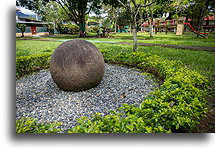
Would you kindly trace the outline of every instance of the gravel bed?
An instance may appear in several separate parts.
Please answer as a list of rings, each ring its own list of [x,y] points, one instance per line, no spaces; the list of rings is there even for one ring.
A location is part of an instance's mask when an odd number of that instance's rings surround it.
[[[16,81],[16,119],[20,119],[22,117],[30,117],[37,118],[39,122],[44,121],[48,123],[51,123],[55,121],[61,122],[63,123],[60,128],[65,132],[70,129],[77,124],[76,119],[82,116],[90,117],[94,113],[98,112],[104,115],[108,114],[110,110],[115,110],[119,107],[124,103],[138,105],[144,100],[145,96],[157,86],[149,77],[145,75],[141,75],[141,71],[126,67],[112,64],[105,64],[105,74],[101,82],[98,86],[85,91],[78,92],[74,92],[64,91],[58,88],[52,79],[49,70],[43,70],[32,75],[24,77]]]

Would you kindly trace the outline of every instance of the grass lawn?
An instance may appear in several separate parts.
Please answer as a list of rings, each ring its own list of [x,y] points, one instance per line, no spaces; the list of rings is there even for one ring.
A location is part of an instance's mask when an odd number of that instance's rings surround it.
[[[141,43],[148,43],[165,44],[183,45],[194,46],[202,46],[211,47],[215,47],[215,41],[214,34],[209,34],[207,35],[208,39],[201,38],[196,38],[196,35],[190,32],[186,32],[185,34],[181,36],[177,36],[176,34],[171,32],[166,35],[164,32],[155,34],[153,38],[150,38],[148,33],[146,32],[144,33],[139,33],[137,34],[138,38],[138,42]],[[126,39],[130,38],[128,39],[132,40],[132,38],[131,34],[127,33],[118,33],[112,36],[115,38]]]
[[[33,54],[38,54],[48,52],[50,52],[55,51],[53,50],[63,42],[57,42],[45,41],[41,41],[25,40],[17,40],[16,43],[16,55],[17,57],[21,56],[25,56]]]
[[[165,57],[170,60],[178,60],[182,61],[185,65],[189,67],[193,70],[195,70],[200,73],[210,78],[213,74],[214,70],[214,64],[215,58],[213,54],[205,51],[197,51],[187,50],[168,48],[156,46],[154,47],[147,47],[139,46],[139,51],[158,55],[159,56]],[[58,46],[63,42],[45,41],[24,40],[17,40],[16,43],[16,56],[25,56],[33,54],[37,54],[49,52],[53,52],[57,46]],[[132,50],[132,45],[111,44],[103,43],[96,43],[96,42],[92,44],[96,45],[99,49],[112,49],[118,52],[124,51],[125,52],[131,52]]]
[[[207,35],[208,39],[201,38],[196,38],[196,35],[190,32],[186,32],[183,36],[178,36],[174,33],[170,32],[166,35],[164,32],[155,34],[153,38],[150,38],[148,33],[146,32],[144,33],[138,32],[137,36],[138,38],[138,43],[147,43],[166,44],[182,45],[195,46],[214,47],[215,47],[215,41],[214,34],[209,34]],[[96,41],[103,41],[122,42],[133,42],[132,35],[133,34],[127,33],[113,33],[111,36],[111,38],[92,38],[86,37],[88,38],[81,38],[85,40]],[[56,35],[54,36],[48,36],[40,38],[41,39],[60,40],[68,40],[73,39],[78,37],[78,35]],[[98,35],[95,33],[93,34],[89,34],[88,36],[92,37]],[[33,39],[39,39],[37,38],[28,37],[26,38]]]

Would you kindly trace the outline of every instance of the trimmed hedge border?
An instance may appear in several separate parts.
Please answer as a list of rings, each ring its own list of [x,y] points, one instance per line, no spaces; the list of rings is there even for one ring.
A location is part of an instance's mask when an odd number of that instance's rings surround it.
[[[44,54],[36,54],[28,56],[24,56],[18,57],[16,59],[16,77],[18,78],[25,75],[38,70],[48,68],[49,66],[49,62],[51,55],[51,53],[46,53]]]
[[[208,80],[203,76],[196,72],[184,67],[182,63],[178,61],[170,61],[156,55],[147,54],[143,52],[133,52],[129,53],[123,52],[117,52],[113,50],[105,49],[101,51],[106,62],[113,61],[126,64],[137,67],[143,70],[151,73],[155,75],[163,81],[163,83],[160,88],[150,93],[139,107],[125,104],[116,111],[110,111],[109,115],[104,116],[100,113],[95,114],[91,119],[84,117],[77,120],[79,124],[73,128],[68,130],[68,133],[161,133],[184,132],[191,132],[198,124],[200,120],[206,113],[208,109],[205,98],[207,94]],[[38,62],[38,61],[30,60],[25,56],[26,62],[21,61],[22,57],[19,58],[18,65],[20,64],[19,60],[28,65],[49,67],[43,64],[48,62],[51,54],[47,55],[39,55],[38,59],[42,58],[43,62]],[[23,71],[26,72],[35,68],[23,68],[18,67],[17,72],[20,76]],[[34,62],[32,64],[27,62]],[[22,67],[26,67],[23,64]]]

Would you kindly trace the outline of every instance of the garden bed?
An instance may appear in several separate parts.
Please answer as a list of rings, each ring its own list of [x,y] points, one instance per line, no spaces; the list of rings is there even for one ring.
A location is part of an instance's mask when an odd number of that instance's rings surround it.
[[[170,61],[161,57],[140,52],[126,53],[122,52],[116,53],[112,50],[105,49],[107,50],[101,50],[106,61],[115,61],[139,68],[145,71],[147,71],[155,75],[163,81],[163,82],[159,89],[148,95],[144,101],[138,107],[133,105],[124,105],[119,108],[119,112],[112,112],[111,114],[104,116],[100,114],[95,115],[91,118],[84,117],[78,120],[80,124],[68,131],[71,133],[76,132],[85,133],[152,133],[185,132],[190,132],[198,125],[200,120],[207,113],[207,107],[205,98],[207,94],[207,88],[208,82],[206,78],[198,73],[190,70],[182,65],[184,64],[177,61]],[[19,68],[19,59],[17,59],[17,64]]]
[[[59,89],[52,79],[49,71],[43,70],[32,75],[26,76],[22,78],[16,82],[16,104],[17,110],[16,115],[18,120],[21,117],[26,117],[37,118],[39,122],[45,121],[51,123],[56,121],[58,122],[62,122],[61,129],[65,132],[73,127],[77,124],[77,118],[80,118],[81,116],[90,117],[96,113],[101,113],[106,116],[111,110],[115,110],[124,104],[134,104],[138,107],[151,90],[153,90],[156,85],[148,76],[141,75],[141,71],[125,67],[115,65],[111,64],[105,64],[105,74],[101,82],[98,86],[85,91],[77,92],[70,92]]]

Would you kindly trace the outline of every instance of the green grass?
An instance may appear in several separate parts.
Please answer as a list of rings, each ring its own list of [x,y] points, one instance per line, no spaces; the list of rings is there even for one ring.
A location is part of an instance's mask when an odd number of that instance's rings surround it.
[[[182,61],[185,65],[195,71],[196,71],[209,78],[213,75],[214,71],[214,64],[215,58],[214,54],[209,52],[203,51],[184,50],[180,49],[168,48],[156,46],[152,47],[147,47],[139,46],[138,49],[140,52],[151,53],[151,54],[161,56],[166,58],[170,60],[178,60]],[[93,43],[100,49],[110,49],[127,52],[131,52],[132,48],[132,45],[124,45],[116,44],[110,45],[112,44],[96,43],[98,44]]]
[[[166,58],[170,60],[179,60],[183,62],[186,66],[200,73],[209,78],[213,75],[214,71],[214,64],[215,58],[213,54],[209,52],[203,51],[197,51],[187,50],[168,48],[156,46],[152,47],[147,47],[139,46],[139,51],[158,55]],[[16,55],[17,57],[21,56],[25,56],[33,54],[37,54],[49,52],[53,52],[57,46],[58,46],[63,42],[43,41],[22,40],[17,40],[16,45]],[[131,52],[132,50],[132,45],[113,44],[101,43],[92,43],[95,45],[100,49],[110,49],[121,52],[121,51],[126,52]]]
[[[53,52],[57,46],[59,46],[62,42],[43,41],[24,40],[17,40],[16,43],[16,55],[17,57],[22,56],[27,56],[33,54],[37,54],[49,52]]]
[[[197,38],[196,35],[190,32],[186,32],[184,35],[180,36],[178,36],[174,33],[170,32],[166,35],[164,32],[155,34],[153,38],[150,38],[148,33],[146,32],[144,33],[138,32],[137,36],[138,38],[138,42],[141,43],[147,43],[166,44],[183,45],[192,46],[196,46],[211,47],[215,47],[215,41],[214,34],[208,34],[208,39],[201,38]],[[132,34],[128,33],[113,33],[111,36],[111,38],[92,38],[86,37],[88,38],[83,38],[81,39],[92,41],[103,41],[122,42],[133,42],[133,39]],[[68,40],[76,38],[78,38],[78,35],[55,35],[53,36],[48,36],[41,38],[40,39],[59,40]],[[89,36],[95,36],[97,35],[96,33],[92,34],[94,33],[87,35]],[[35,39],[37,38],[28,37],[27,38],[31,39]]]
[[[161,33],[154,34],[154,37],[152,38],[150,38],[148,33],[138,33],[137,35],[139,44],[140,43],[148,43],[165,44],[183,45],[192,46],[200,46],[211,47],[215,47],[215,43],[214,34],[208,34],[208,39],[200,38],[196,38],[196,35],[189,32],[187,32],[183,35],[182,36],[178,36],[174,33],[171,32],[166,35],[165,33]],[[118,33],[112,36],[115,38],[120,39],[130,39],[130,42],[132,42],[132,35],[128,33]]]

